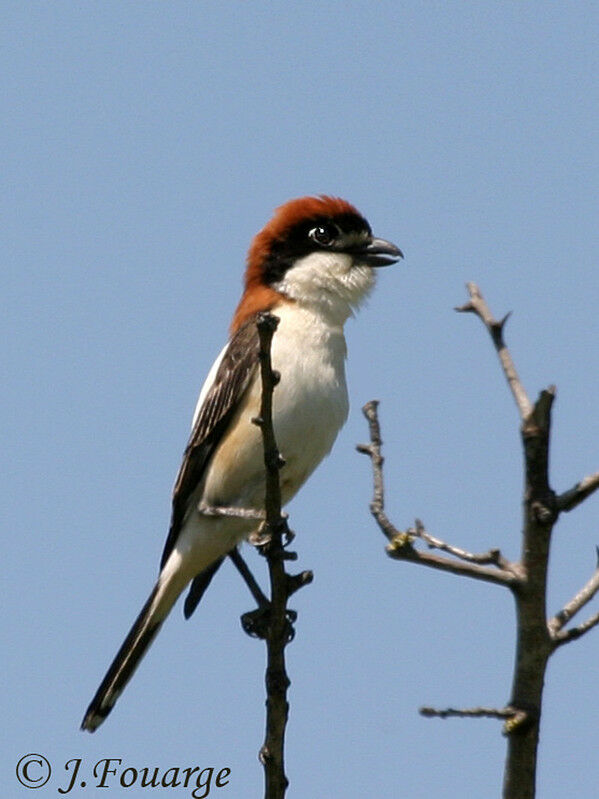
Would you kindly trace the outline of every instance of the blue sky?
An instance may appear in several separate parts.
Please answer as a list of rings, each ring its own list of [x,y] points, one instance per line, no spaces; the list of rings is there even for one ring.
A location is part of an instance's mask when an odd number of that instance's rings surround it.
[[[225,339],[249,241],[277,205],[290,197],[323,192],[345,196],[366,214],[376,234],[400,244],[407,258],[385,272],[371,301],[347,327],[352,414],[331,455],[289,508],[301,567],[315,570],[315,583],[292,599],[300,620],[287,656],[292,686],[287,752],[290,797],[499,796],[505,745],[496,721],[429,721],[417,715],[419,705],[502,705],[509,697],[513,652],[513,606],[506,591],[390,561],[369,515],[370,465],[353,448],[367,437],[360,406],[374,396],[381,400],[389,515],[403,528],[419,515],[433,534],[475,551],[499,545],[510,558],[518,557],[522,475],[516,411],[480,322],[451,310],[466,299],[465,281],[476,280],[497,316],[513,310],[506,336],[529,394],[557,383],[551,473],[555,489],[563,490],[599,467],[598,262],[598,15],[595,3],[324,2],[282,3],[113,2],[4,4],[1,65],[3,262],[1,295],[4,570],[2,782],[8,796],[26,795],[14,779],[15,762],[27,752],[42,752],[55,766],[47,796],[66,780],[64,762],[80,756],[88,770],[101,757],[120,757],[124,766],[229,766],[231,783],[210,796],[261,796],[263,772],[256,759],[264,725],[263,645],[242,635],[238,615],[252,607],[248,593],[229,565],[222,569],[196,615],[186,623],[179,604],[110,719],[94,737],[78,731],[84,709],[153,582],[168,523],[170,495],[200,384]],[[548,670],[539,765],[539,796],[596,796],[599,632],[559,651]],[[598,497],[560,521],[553,542],[549,612],[558,610],[591,575],[599,536]],[[250,551],[249,560],[264,580],[264,564]],[[148,795],[132,787],[126,797]]]

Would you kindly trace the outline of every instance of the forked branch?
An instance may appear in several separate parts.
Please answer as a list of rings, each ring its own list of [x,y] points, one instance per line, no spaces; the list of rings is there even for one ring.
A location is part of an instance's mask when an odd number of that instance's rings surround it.
[[[416,520],[415,527],[402,532],[394,526],[387,516],[384,509],[385,497],[384,493],[382,443],[378,413],[378,401],[373,400],[365,404],[362,410],[369,424],[370,444],[357,444],[357,450],[371,458],[373,481],[373,498],[370,504],[370,510],[378,525],[389,541],[386,551],[391,558],[416,563],[439,570],[513,588],[518,585],[520,577],[517,568],[501,555],[500,550],[494,549],[482,554],[475,554],[446,543],[428,533],[420,520]],[[416,539],[424,541],[429,548],[443,551],[453,556],[452,558],[420,551],[413,546]]]
[[[481,554],[472,553],[447,543],[427,532],[418,519],[414,527],[400,532],[385,514],[382,445],[376,401],[369,402],[362,408],[369,424],[370,444],[358,446],[358,450],[371,458],[373,477],[373,496],[370,509],[378,525],[389,541],[387,552],[391,557],[509,587],[514,594],[517,610],[517,645],[511,698],[507,707],[499,709],[483,707],[464,709],[449,708],[442,710],[427,707],[421,709],[422,715],[440,717],[489,717],[505,719],[504,732],[508,737],[508,753],[504,781],[504,799],[534,799],[536,760],[545,670],[549,657],[561,645],[581,637],[599,624],[599,611],[576,627],[565,629],[565,625],[599,592],[599,565],[585,586],[550,620],[546,620],[547,571],[552,530],[561,512],[573,509],[599,488],[599,473],[592,474],[561,495],[554,494],[549,481],[549,457],[552,408],[556,389],[551,386],[541,392],[533,405],[521,382],[503,336],[507,315],[499,322],[494,318],[477,286],[468,282],[469,302],[455,310],[477,314],[489,332],[510,390],[518,408],[525,469],[521,558],[517,563],[509,562],[495,547]],[[415,547],[418,540],[445,555],[427,553]]]
[[[589,619],[577,627],[566,630],[562,628],[587,604],[592,600],[599,590],[599,562],[593,574],[593,575],[574,597],[548,622],[549,633],[555,645],[558,646],[578,638],[591,629],[599,622],[599,614],[595,614]],[[599,549],[597,555],[599,561]]]
[[[494,318],[483,297],[477,285],[469,281],[467,288],[471,299],[463,305],[454,309],[459,312],[471,312],[476,314],[484,324],[490,334],[497,353],[505,376],[519,410],[521,419],[527,419],[531,412],[532,405],[520,380],[510,353],[505,344],[503,337],[503,331],[510,314],[509,312],[499,321]]]

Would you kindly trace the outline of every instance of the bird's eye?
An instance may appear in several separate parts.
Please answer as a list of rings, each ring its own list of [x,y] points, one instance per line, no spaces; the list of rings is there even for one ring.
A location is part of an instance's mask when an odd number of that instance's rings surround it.
[[[325,247],[329,246],[334,240],[336,233],[335,229],[330,225],[321,225],[310,229],[308,236],[319,245]]]

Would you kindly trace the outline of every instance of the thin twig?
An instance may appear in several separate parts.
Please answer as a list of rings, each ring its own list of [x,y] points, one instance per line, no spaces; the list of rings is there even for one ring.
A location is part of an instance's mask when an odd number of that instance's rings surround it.
[[[484,553],[473,553],[447,543],[427,532],[421,521],[418,518],[415,523],[415,528],[414,532],[415,536],[421,538],[431,549],[438,549],[446,552],[461,560],[482,565],[486,565],[490,564],[507,571],[518,573],[517,566],[506,559],[498,548],[491,549]]]
[[[464,550],[453,548],[426,533],[420,520],[416,521],[416,529],[403,532],[397,529],[388,518],[384,511],[383,457],[381,453],[382,442],[378,414],[378,401],[374,400],[365,404],[362,410],[369,424],[370,444],[361,444],[356,447],[358,451],[369,456],[371,460],[373,479],[373,498],[370,504],[370,510],[378,525],[389,541],[386,551],[391,558],[416,563],[443,571],[513,588],[519,584],[519,577],[514,567],[512,571],[499,566],[499,560],[496,569],[487,568],[481,563],[476,563],[476,556],[464,557],[460,561],[417,551],[412,545],[414,538],[420,537],[430,545],[442,549],[459,558],[458,552],[468,555]],[[433,541],[443,545],[437,547]]]
[[[579,638],[599,624],[599,611],[584,622],[576,627],[561,631],[557,633],[554,639],[556,646],[560,646],[566,643],[568,643]]]
[[[556,499],[558,511],[570,511],[582,502],[599,488],[599,471],[586,477],[572,488],[559,495]]]
[[[529,722],[528,712],[509,706],[501,709],[482,707],[459,709],[457,708],[437,709],[430,707],[424,707],[420,708],[420,714],[426,717],[447,718],[455,717],[464,718],[490,718],[505,719],[503,730],[503,735],[512,735],[520,730]]]
[[[513,708],[508,707],[499,709],[487,707],[463,708],[464,709],[454,708],[438,709],[427,706],[419,708],[419,712],[422,716],[431,718],[435,717],[444,719],[453,717],[468,718],[475,718],[484,717],[502,719],[511,718],[518,712]]]
[[[459,312],[473,312],[482,320],[490,334],[498,355],[505,376],[519,410],[521,419],[526,420],[532,411],[532,405],[521,382],[509,351],[503,340],[503,330],[510,313],[506,314],[500,322],[494,318],[483,297],[477,285],[470,281],[467,286],[470,297],[469,302],[454,309]]]
[[[370,505],[370,509],[380,528],[390,541],[396,537],[399,531],[392,524],[384,512],[384,493],[383,470],[384,459],[381,452],[382,443],[378,415],[379,400],[371,400],[363,406],[362,411],[368,422],[370,441],[369,445],[359,444],[356,448],[358,452],[368,455],[371,459],[373,478],[373,498]]]
[[[592,600],[599,590],[599,564],[591,577],[583,587],[577,593],[548,623],[548,629],[551,636],[556,641],[559,633],[562,629],[588,602]]]
[[[397,538],[388,545],[386,549],[388,555],[393,559],[406,561],[461,576],[469,577],[474,579],[515,589],[520,583],[520,579],[515,573],[497,568],[495,569],[467,561],[455,560],[428,553],[418,551],[411,545],[409,532],[407,533],[399,533]]]

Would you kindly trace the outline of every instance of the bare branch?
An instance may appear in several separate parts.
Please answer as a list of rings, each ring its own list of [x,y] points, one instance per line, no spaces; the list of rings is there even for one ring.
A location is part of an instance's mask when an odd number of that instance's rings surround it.
[[[566,643],[568,643],[579,638],[599,624],[599,612],[597,612],[583,623],[576,627],[567,630],[563,630],[556,634],[555,639],[556,646],[560,646]]]
[[[499,567],[499,561],[496,569],[487,568],[463,550],[451,547],[427,534],[421,521],[417,520],[415,529],[402,532],[393,525],[384,512],[383,457],[381,453],[382,442],[378,417],[378,401],[374,400],[364,404],[363,412],[368,421],[371,443],[358,445],[357,450],[371,458],[373,477],[373,497],[370,507],[371,512],[381,530],[388,539],[387,553],[391,558],[408,561],[455,574],[514,588],[520,582],[515,570],[511,571]],[[455,560],[417,551],[412,545],[414,538],[421,538],[427,542],[429,546],[442,549],[463,560]]]
[[[420,714],[429,718],[435,717],[444,719],[453,717],[464,718],[490,718],[505,719],[503,730],[503,735],[511,735],[520,730],[529,722],[529,716],[527,712],[510,706],[501,709],[484,707],[480,707],[460,709],[456,708],[438,709],[426,706],[419,709]]]
[[[438,549],[446,552],[461,560],[482,565],[491,564],[507,571],[511,571],[517,576],[519,576],[518,566],[504,558],[499,549],[495,548],[479,554],[469,552],[460,548],[450,545],[440,539],[433,536],[425,530],[424,526],[418,518],[415,523],[414,535],[422,539],[431,549]]]
[[[599,488],[599,471],[586,477],[572,488],[563,493],[557,497],[557,507],[559,511],[569,511],[577,506]]]
[[[510,734],[504,784],[504,799],[532,799],[535,791],[535,772],[544,677],[548,659],[557,644],[549,631],[546,616],[547,571],[552,530],[560,510],[549,480],[549,458],[552,404],[556,393],[553,385],[541,393],[533,407],[521,383],[503,338],[504,320],[496,323],[476,285],[468,283],[470,302],[458,310],[476,312],[490,333],[506,379],[519,410],[525,467],[525,484],[523,500],[523,527],[521,560],[518,566],[522,577],[521,590],[515,591],[517,610],[517,645],[511,699],[511,706],[527,709],[526,725],[509,720],[503,729]],[[522,734],[510,735],[516,730]]]
[[[440,556],[418,551],[412,545],[411,541],[414,537],[409,531],[405,533],[398,533],[386,548],[387,554],[394,559],[415,563],[442,571],[512,588],[516,588],[520,583],[520,579],[512,572],[487,567],[474,563],[446,558]]]
[[[265,739],[259,753],[259,758],[265,769],[265,799],[283,799],[288,783],[284,768],[284,740],[289,707],[287,700],[287,690],[290,684],[285,665],[285,647],[294,634],[291,625],[292,612],[287,610],[288,588],[288,576],[286,572],[282,536],[286,523],[281,513],[281,496],[279,470],[284,463],[277,448],[272,419],[272,403],[273,391],[279,380],[279,375],[273,371],[271,360],[271,342],[278,324],[278,318],[268,313],[260,313],[257,325],[260,342],[260,360],[262,387],[260,417],[254,421],[262,431],[266,477],[265,507],[266,515],[265,527],[269,540],[262,549],[267,558],[271,587],[270,611],[266,623],[267,664],[266,673],[266,726]]]
[[[503,339],[503,333],[504,325],[509,317],[509,313],[500,321],[495,320],[488,307],[477,285],[472,282],[468,282],[467,287],[471,300],[462,306],[454,308],[459,312],[474,312],[485,325],[490,334],[497,352],[505,376],[519,410],[521,419],[524,420],[531,414],[532,406],[515,368],[512,358]]]
[[[370,509],[378,525],[389,541],[387,552],[391,558],[417,563],[439,570],[507,586],[515,595],[517,614],[517,644],[512,688],[509,706],[505,708],[444,709],[421,708],[422,715],[442,717],[476,717],[487,716],[505,719],[504,732],[509,738],[503,790],[504,799],[533,799],[544,680],[548,659],[558,646],[582,636],[599,624],[599,611],[574,629],[564,630],[565,624],[599,592],[599,567],[581,591],[554,617],[548,621],[546,615],[547,575],[552,530],[560,512],[572,509],[599,488],[599,473],[591,475],[558,497],[552,489],[549,478],[549,461],[552,406],[556,389],[552,386],[540,393],[535,403],[531,403],[521,382],[503,337],[507,316],[498,322],[492,315],[478,287],[473,283],[467,283],[470,301],[455,310],[476,313],[490,334],[506,380],[518,408],[525,469],[521,556],[519,562],[511,563],[496,549],[478,554],[451,545],[427,532],[420,521],[416,521],[415,528],[402,532],[393,525],[384,512],[383,462],[376,401],[363,407],[369,423],[371,444],[358,446],[358,450],[371,457],[374,489]],[[451,557],[419,551],[414,544],[417,539]]]
[[[562,629],[588,602],[592,600],[599,590],[599,564],[591,577],[581,589],[548,623],[548,630],[553,640],[557,642],[564,643],[559,634]]]
[[[368,421],[369,427],[370,445],[357,445],[358,452],[368,455],[371,459],[373,474],[373,499],[370,505],[370,509],[380,528],[390,541],[400,532],[392,524],[384,512],[384,493],[383,470],[384,459],[381,453],[382,442],[378,417],[379,400],[371,400],[364,405],[362,409],[364,415]]]
[[[509,707],[499,709],[495,708],[483,707],[468,708],[462,709],[454,708],[438,709],[428,706],[424,706],[419,709],[419,713],[425,717],[431,718],[435,717],[444,719],[453,717],[468,718],[475,718],[484,717],[502,719],[511,718],[521,711],[517,711],[513,708]]]

